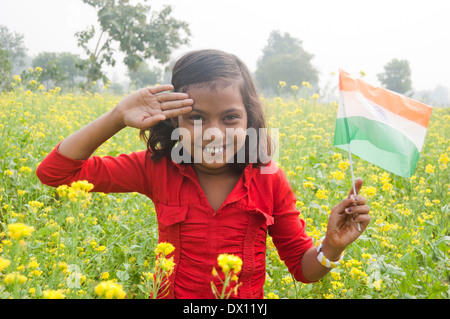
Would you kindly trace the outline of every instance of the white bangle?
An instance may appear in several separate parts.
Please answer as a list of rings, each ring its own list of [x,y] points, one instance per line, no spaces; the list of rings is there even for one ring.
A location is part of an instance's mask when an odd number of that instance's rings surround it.
[[[335,261],[331,261],[325,257],[322,251],[322,243],[325,237],[323,237],[320,241],[320,242],[317,248],[317,254],[318,252],[317,258],[320,263],[327,268],[331,268],[329,269],[335,268],[341,264],[343,259],[343,255],[340,256],[339,260]]]

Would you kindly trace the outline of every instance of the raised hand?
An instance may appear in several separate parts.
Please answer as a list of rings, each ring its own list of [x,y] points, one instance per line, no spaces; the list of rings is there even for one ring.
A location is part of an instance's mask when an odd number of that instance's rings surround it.
[[[188,94],[176,92],[166,92],[173,90],[173,85],[162,85],[154,87],[144,88],[134,92],[122,99],[116,106],[116,110],[123,125],[140,129],[147,129],[166,119],[189,113],[192,109],[193,100],[189,98]]]

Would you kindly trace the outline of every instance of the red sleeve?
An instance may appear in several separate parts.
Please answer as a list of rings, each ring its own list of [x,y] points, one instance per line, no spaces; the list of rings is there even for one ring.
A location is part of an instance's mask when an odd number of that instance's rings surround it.
[[[128,155],[122,154],[116,157],[108,156],[102,157],[94,156],[86,160],[73,160],[61,154],[58,150],[59,144],[47,156],[38,167],[36,173],[42,183],[53,187],[57,187],[63,185],[70,185],[73,181],[86,180],[94,185],[93,192],[115,193],[126,192],[138,192],[151,197],[148,178],[151,174],[149,173],[152,161],[147,157],[147,151],[135,152]]]
[[[269,227],[269,233],[278,251],[281,260],[283,260],[290,273],[293,274],[296,280],[306,283],[311,283],[303,275],[301,266],[302,258],[305,252],[313,246],[312,238],[308,236],[305,230],[305,221],[299,218],[299,211],[295,208],[296,201],[296,197],[291,188],[282,170],[280,168],[277,174],[279,176],[278,185],[274,185],[274,224]]]

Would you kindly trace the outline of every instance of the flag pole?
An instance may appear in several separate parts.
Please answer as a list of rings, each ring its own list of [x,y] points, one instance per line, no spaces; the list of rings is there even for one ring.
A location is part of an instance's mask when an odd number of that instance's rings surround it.
[[[348,143],[348,148],[349,158],[351,174],[353,190],[354,195],[357,195],[356,191],[354,175],[353,164],[351,149],[350,143],[352,142],[350,140]],[[359,222],[358,223],[357,225],[358,231],[361,231],[361,226]]]
[[[349,158],[351,174],[352,182],[353,194],[357,196],[355,184],[354,173],[352,155],[351,148],[350,143],[351,145],[351,140],[348,126],[347,119],[345,103],[344,99],[342,95],[342,92],[339,92],[340,101],[343,107],[343,108],[345,123],[347,138],[348,144],[347,142],[348,148]],[[358,231],[362,232],[361,231],[361,226],[359,222],[358,223],[357,225]],[[341,76],[339,72],[339,83],[341,80]]]

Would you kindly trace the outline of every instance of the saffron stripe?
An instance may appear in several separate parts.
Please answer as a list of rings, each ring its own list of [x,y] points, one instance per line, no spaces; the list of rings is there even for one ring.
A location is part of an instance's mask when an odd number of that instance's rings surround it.
[[[391,91],[378,87],[373,86],[361,79],[352,76],[344,71],[340,70],[339,79],[339,91],[356,91],[361,93],[366,98],[378,105],[393,113],[412,121],[426,128],[428,127],[428,124],[431,117],[432,107]]]

